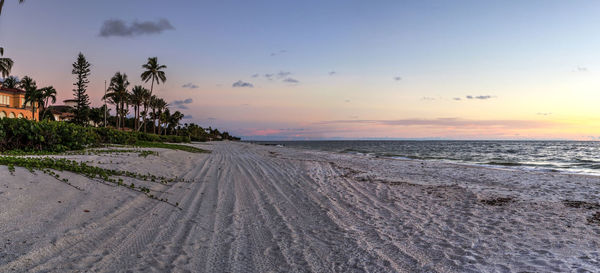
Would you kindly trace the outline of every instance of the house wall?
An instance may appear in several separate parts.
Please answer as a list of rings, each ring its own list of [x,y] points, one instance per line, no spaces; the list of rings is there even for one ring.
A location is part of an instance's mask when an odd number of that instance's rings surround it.
[[[32,118],[32,113],[31,108],[23,108],[24,94],[20,93],[4,92],[0,92],[0,119],[5,117],[9,118],[14,116],[16,118],[22,117],[31,120]],[[2,96],[9,96],[9,105],[2,104]],[[39,111],[40,110],[36,109],[35,118],[39,121]]]
[[[25,118],[31,120],[32,114],[31,110],[29,109],[21,109],[6,107],[1,107],[0,105],[0,118],[7,117],[11,117],[11,113],[15,118],[18,118],[20,114]],[[37,108],[35,114],[36,120],[39,120]]]

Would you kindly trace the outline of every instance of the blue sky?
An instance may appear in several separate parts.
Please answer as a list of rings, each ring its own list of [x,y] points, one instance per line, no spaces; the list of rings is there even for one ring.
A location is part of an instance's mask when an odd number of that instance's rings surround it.
[[[168,81],[156,92],[171,102],[188,100],[182,112],[200,125],[213,125],[250,138],[276,138],[289,139],[386,137],[499,138],[582,138],[600,133],[589,128],[597,123],[592,101],[600,99],[596,94],[600,84],[595,75],[600,63],[600,3],[596,1],[153,1],[84,1],[66,0],[44,1],[29,0],[18,6],[17,1],[7,0],[0,22],[0,42],[8,56],[15,60],[14,75],[31,75],[42,85],[55,85],[62,100],[71,97],[70,65],[78,52],[82,51],[93,65],[90,93],[93,102],[98,106],[104,84],[117,71],[126,72],[134,84],[139,84],[140,66],[147,57],[157,56],[161,63],[168,65]],[[100,37],[99,32],[106,20],[121,20],[126,24],[136,22],[156,22],[165,18],[174,28],[158,33],[127,37]],[[414,125],[386,120],[424,119],[428,125]],[[450,119],[473,121],[481,127],[465,126],[465,122],[448,124],[439,120]],[[524,122],[541,125],[535,130],[526,130],[518,125]],[[232,87],[238,81],[249,83],[254,87]],[[468,96],[489,96],[489,99],[467,99]],[[198,86],[193,89],[181,87],[188,83]],[[481,124],[495,124],[482,128]]]

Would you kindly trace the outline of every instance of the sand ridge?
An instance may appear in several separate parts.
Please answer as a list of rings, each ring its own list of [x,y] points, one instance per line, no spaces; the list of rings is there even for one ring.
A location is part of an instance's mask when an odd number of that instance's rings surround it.
[[[67,157],[103,167],[166,176],[182,177],[193,182],[165,185],[147,183],[148,187],[161,192],[161,197],[180,204],[181,210],[122,188],[99,183],[80,176],[65,174],[82,192],[38,172],[34,175],[19,167],[13,177],[5,167],[0,166],[0,272],[280,272],[441,272],[596,271],[600,266],[600,226],[585,221],[596,211],[583,207],[564,206],[563,200],[579,200],[594,203],[600,191],[600,178],[595,177],[472,167],[434,162],[396,160],[229,142],[196,145],[201,148],[212,150],[212,154],[197,154],[159,149],[160,156],[141,158],[136,155],[80,155]],[[494,202],[499,198],[507,198],[507,202]]]

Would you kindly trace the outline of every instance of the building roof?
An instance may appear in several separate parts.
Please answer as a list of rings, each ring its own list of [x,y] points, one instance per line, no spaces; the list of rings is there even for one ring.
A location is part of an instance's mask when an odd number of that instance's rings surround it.
[[[21,93],[25,93],[25,91],[20,89],[12,88],[0,87],[0,91],[6,92]]]
[[[58,114],[67,113],[73,109],[72,107],[64,105],[52,105],[54,106],[49,106],[48,109],[49,110],[54,114]]]

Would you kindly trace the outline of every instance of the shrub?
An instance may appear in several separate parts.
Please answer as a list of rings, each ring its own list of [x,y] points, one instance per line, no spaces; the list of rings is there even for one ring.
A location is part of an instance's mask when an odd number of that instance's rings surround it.
[[[86,128],[69,123],[48,121],[35,122],[23,119],[2,119],[0,122],[0,151],[14,150],[33,151],[39,151],[62,152],[68,150],[77,150],[93,144],[99,143],[100,140],[98,136]]]
[[[92,146],[98,146],[101,144],[115,144],[132,145],[140,141],[149,142],[170,142],[179,143],[190,142],[190,138],[186,136],[173,136],[175,135],[162,136],[140,132],[122,131],[109,128],[103,128],[85,127],[66,122],[44,121],[36,122],[24,119],[0,119],[0,152],[13,151],[26,151],[63,152],[69,150],[78,150]]]

